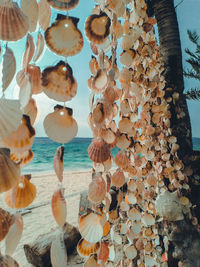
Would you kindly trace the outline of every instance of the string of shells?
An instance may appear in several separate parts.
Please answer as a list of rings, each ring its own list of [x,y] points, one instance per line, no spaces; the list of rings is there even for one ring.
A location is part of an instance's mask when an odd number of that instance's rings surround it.
[[[145,0],[127,1],[97,0],[91,16],[86,20],[85,29],[93,54],[89,64],[92,76],[88,79],[88,85],[91,92],[89,101],[90,111],[88,119],[94,138],[88,149],[89,158],[93,161],[92,180],[89,186],[88,195],[92,208],[85,214],[81,214],[79,221],[79,227],[82,238],[77,247],[79,254],[86,258],[84,266],[132,266],[133,262],[136,266],[167,266],[168,256],[168,240],[166,235],[161,242],[158,232],[158,222],[163,220],[174,221],[183,219],[183,214],[189,213],[190,202],[186,195],[189,189],[187,176],[184,172],[184,166],[177,154],[179,147],[170,127],[170,120],[169,101],[178,101],[179,93],[173,93],[173,99],[165,97],[165,90],[170,91],[170,88],[165,88],[162,63],[154,31],[155,19],[147,17]],[[116,146],[120,149],[114,159],[117,169],[111,171],[113,160],[109,150]],[[116,58],[116,50],[119,43],[119,38],[122,51],[119,58]],[[113,119],[119,114],[118,126]],[[119,72],[117,59],[123,66]],[[111,53],[110,59],[105,53]],[[121,88],[116,88],[120,82]],[[124,20],[122,24],[119,19]]]

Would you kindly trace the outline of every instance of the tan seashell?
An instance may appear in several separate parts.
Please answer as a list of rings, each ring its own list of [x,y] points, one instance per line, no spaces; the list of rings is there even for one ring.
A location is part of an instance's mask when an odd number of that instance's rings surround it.
[[[7,138],[2,139],[1,143],[2,143],[3,146],[8,148],[10,149],[12,153],[22,153],[28,150],[32,147],[35,135],[35,129],[31,126],[30,122],[30,118],[26,115],[23,115],[23,117],[21,123],[17,129],[7,136]]]
[[[0,258],[1,266],[4,267],[10,266],[15,267],[19,267],[19,264],[11,257],[7,255],[5,256],[0,255]]]
[[[115,157],[114,162],[115,160],[116,165],[120,168],[122,168],[122,169],[127,167],[129,164],[129,160],[125,153],[126,152],[120,151],[119,151]]]
[[[120,121],[119,119],[118,128],[119,126],[119,131],[122,133],[128,133],[126,134],[132,133],[132,129],[134,125],[131,121],[130,118],[126,117],[123,117]]]
[[[109,79],[108,81],[108,76],[106,71],[102,69],[99,69],[97,72],[96,76],[93,78],[92,83],[92,89],[96,94],[103,93],[107,87],[108,83]]]
[[[35,52],[33,58],[33,62],[34,62],[38,61],[42,54],[44,49],[45,43],[43,35],[42,36],[41,32],[38,32],[37,39],[36,47]]]
[[[0,8],[0,26],[1,24],[0,33],[0,39],[6,41],[16,41],[23,38],[26,34],[28,30],[29,24],[28,19],[18,6],[18,4],[10,0],[6,1],[1,1]]]
[[[39,10],[38,17],[39,23],[41,27],[45,32],[48,27],[50,23],[51,17],[51,9],[48,3],[47,4],[47,0],[40,0],[40,2],[38,4]]]
[[[90,72],[95,76],[96,75],[99,68],[99,65],[97,60],[96,57],[92,56],[92,57],[89,63]]]
[[[20,124],[22,117],[22,113],[20,109],[20,102],[17,100],[2,99],[4,98],[0,99],[0,140],[3,138],[7,137],[11,132],[17,129]]]
[[[98,139],[93,139],[93,140],[89,147],[88,148],[88,154],[90,159],[95,162],[100,163],[105,162],[110,156],[110,150],[108,144],[103,141],[104,140]]]
[[[117,138],[116,146],[122,150],[127,149],[131,144],[131,140],[129,139],[127,134],[123,133],[121,133]]]
[[[51,245],[50,254],[50,256],[52,267],[66,267],[67,265],[67,251],[65,246],[64,237],[63,238],[64,233],[62,232],[58,232],[56,236]]]
[[[127,214],[129,219],[131,219],[133,221],[140,221],[142,216],[141,215],[140,211],[139,211],[135,208],[134,207],[130,209]]]
[[[104,92],[104,97],[107,101],[111,103],[111,104],[115,102],[117,97],[117,94],[115,90],[112,86],[108,86]]]
[[[47,0],[50,5],[55,8],[61,10],[69,10],[73,9],[78,5],[79,1],[80,0]]]
[[[126,247],[125,251],[124,249],[125,254],[128,259],[134,259],[137,255],[137,251],[135,247],[133,246],[135,245],[131,245],[131,246]]]
[[[102,13],[100,14],[94,14],[88,17],[85,24],[85,31],[87,36],[89,40],[95,44],[102,44],[105,40],[109,34],[110,30],[110,26],[111,22],[109,17],[105,14],[107,13]]]
[[[30,32],[34,32],[36,30],[38,19],[39,10],[38,5],[36,0],[22,0],[21,3],[21,8],[24,14],[28,17],[29,21],[29,30]]]
[[[123,186],[125,182],[125,177],[123,171],[120,169],[118,169],[113,173],[112,178],[112,185],[118,188]]]
[[[21,167],[26,165],[32,161],[34,156],[33,152],[30,148],[30,150],[20,153],[12,153],[11,152],[10,157],[12,160],[13,161],[19,164]]]
[[[113,133],[111,129],[100,129],[100,137],[108,144],[112,144],[116,141],[116,137],[115,133]]]
[[[44,127],[45,131],[49,138],[56,142],[61,143],[67,143],[77,135],[78,129],[77,122],[72,118],[73,110],[71,109],[58,105],[54,107],[54,112],[47,115],[44,121]]]
[[[69,64],[65,63],[64,61],[60,61],[60,62],[56,64],[56,66],[49,67],[42,71],[42,83],[41,85],[44,93],[49,97],[57,101],[65,102],[70,100],[76,95],[77,91],[77,83],[73,75],[73,73],[72,69]]]
[[[131,49],[127,50],[126,51],[122,53],[121,52],[120,59],[121,64],[125,65],[128,68],[130,68],[132,64],[134,59],[136,56],[136,52],[133,50],[129,50]]]
[[[1,241],[5,238],[8,233],[11,226],[13,222],[12,215],[11,217],[10,213],[5,210],[1,208],[0,209],[0,241]]]
[[[99,242],[101,239],[103,235],[103,228],[101,222],[102,216],[99,215],[91,212],[89,214],[81,216],[79,220],[79,229],[82,236],[86,241],[93,243]]]
[[[113,32],[114,32],[117,39],[120,39],[122,37],[123,33],[123,27],[120,22],[121,21],[117,21],[116,25],[113,27]]]
[[[23,230],[23,225],[24,227],[22,216],[19,214],[15,214],[13,220],[14,218],[14,221],[10,228],[5,240],[5,248],[6,246],[5,253],[6,255],[10,255],[11,256],[14,252],[21,238]]]
[[[132,112],[131,106],[128,99],[126,98],[124,99],[120,102],[120,110],[122,114],[123,115],[127,115]]]
[[[23,175],[25,176],[21,176],[19,180],[17,185],[7,192],[5,194],[5,201],[7,205],[11,208],[20,209],[22,209],[28,206],[32,203],[36,196],[36,187],[28,180],[30,179],[28,175]]]
[[[122,83],[129,84],[131,82],[132,76],[132,71],[131,71],[128,69],[127,68],[124,68],[120,71],[119,78],[120,83],[124,84]]]
[[[111,121],[113,116],[113,113],[112,106],[109,102],[104,99],[98,99],[96,103],[94,107],[93,106],[92,115],[92,119],[94,126],[96,126],[98,129],[103,127],[105,125],[105,121]]]
[[[64,190],[62,189],[57,189],[59,190],[55,191],[52,197],[51,203],[52,211],[54,218],[59,226],[62,227],[66,221],[67,212],[66,207],[66,203],[63,193],[64,195]]]
[[[59,181],[62,182],[63,180],[64,163],[64,146],[59,146],[61,147],[58,147],[54,156],[54,169]]]
[[[124,36],[123,37],[120,45],[122,49],[122,50],[126,51],[127,50],[133,48],[135,41],[135,39],[133,35],[126,35]]]
[[[16,71],[16,60],[14,54],[12,50],[6,46],[6,50],[3,57],[3,62],[2,79],[2,88],[4,92],[8,87],[13,79],[14,76]]]
[[[59,55],[66,57],[71,56],[73,56],[81,51],[83,47],[83,37],[81,32],[77,27],[77,25],[79,21],[79,19],[74,17],[67,17],[63,15],[59,14],[55,23],[54,23],[46,30],[45,34],[45,38],[47,46],[54,52]]]
[[[83,239],[81,239],[78,243],[77,248],[77,252],[78,252],[80,256],[85,257],[87,257],[94,253],[96,254],[99,250],[100,248],[100,244],[99,242],[95,243],[91,243]]]
[[[24,108],[23,113],[28,116],[30,117],[31,124],[32,126],[35,122],[37,116],[37,112],[38,112],[35,100],[32,97],[29,101],[29,102]]]
[[[97,177],[92,180],[93,181],[89,184],[88,193],[88,199],[93,203],[100,203],[105,198],[106,194],[106,184],[104,179],[102,178],[104,177]]]
[[[95,254],[94,254],[90,255],[90,256],[84,264],[84,267],[99,267],[100,266],[97,262],[97,255]]]
[[[142,220],[143,224],[147,227],[147,226],[151,226],[155,224],[155,218],[153,217],[154,216],[148,213],[146,213],[142,215]]]

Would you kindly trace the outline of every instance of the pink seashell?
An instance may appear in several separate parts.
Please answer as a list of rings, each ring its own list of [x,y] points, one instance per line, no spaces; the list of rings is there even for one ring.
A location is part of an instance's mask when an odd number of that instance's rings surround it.
[[[100,139],[93,139],[93,140],[88,149],[88,154],[90,159],[95,162],[100,163],[105,162],[110,156],[110,151],[109,147],[107,143]]]
[[[127,157],[125,152],[123,151],[119,151],[115,157],[114,162],[115,160],[116,165],[120,168],[124,168],[128,167],[129,163],[129,158]]]
[[[123,186],[125,182],[125,177],[123,171],[120,169],[118,169],[113,173],[112,178],[112,183],[115,187],[119,187],[118,188]]]
[[[106,185],[105,181],[102,176],[97,176],[97,177],[93,179],[91,183],[89,184],[88,195],[88,199],[93,203],[99,203],[105,198],[106,192]]]

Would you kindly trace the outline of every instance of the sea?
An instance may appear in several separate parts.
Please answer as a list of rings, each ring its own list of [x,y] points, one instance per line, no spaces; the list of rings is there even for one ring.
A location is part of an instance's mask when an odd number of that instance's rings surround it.
[[[33,161],[23,168],[22,169],[22,173],[34,173],[49,172],[53,171],[53,160],[56,150],[61,144],[56,143],[45,137],[36,137],[32,148],[34,155]],[[92,166],[92,162],[88,156],[88,148],[93,138],[75,138],[65,145],[64,166],[65,171],[76,171],[91,170]],[[193,138],[193,148],[196,150],[200,150],[200,138]],[[116,146],[111,152],[114,157],[118,153],[118,149]]]

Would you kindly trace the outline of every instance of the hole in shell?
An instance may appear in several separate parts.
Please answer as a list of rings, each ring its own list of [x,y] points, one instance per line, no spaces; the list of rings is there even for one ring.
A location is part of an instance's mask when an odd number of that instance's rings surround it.
[[[64,111],[61,111],[60,114],[62,117],[64,115]]]

